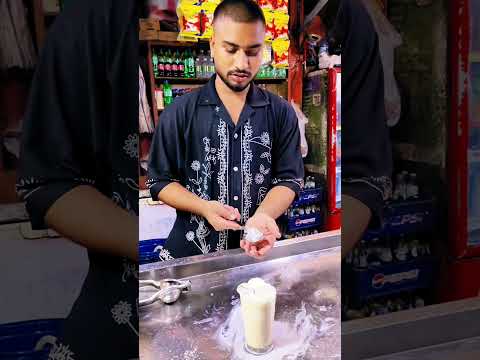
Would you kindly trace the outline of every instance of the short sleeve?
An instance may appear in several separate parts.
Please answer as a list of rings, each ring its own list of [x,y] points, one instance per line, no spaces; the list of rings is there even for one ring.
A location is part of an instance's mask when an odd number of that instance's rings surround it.
[[[370,17],[360,2],[349,0],[341,2],[336,26],[343,28],[336,31],[343,34],[342,55],[342,193],[355,198],[365,204],[376,215],[380,214],[385,200],[390,196],[391,188],[392,155],[384,102],[384,89],[383,70],[380,55],[378,37]]]
[[[97,114],[95,101],[103,101],[102,96],[97,89],[105,76],[101,76],[102,63],[96,64],[95,61],[101,61],[101,26],[93,20],[89,11],[92,6],[83,6],[80,12],[76,5],[66,8],[51,27],[36,68],[22,130],[22,144],[18,171],[17,190],[19,197],[24,200],[34,229],[45,228],[44,218],[49,208],[65,193],[82,184],[95,184],[95,167],[96,161],[92,144],[93,133],[91,124],[95,122]],[[91,19],[89,27],[85,26],[87,19]]]
[[[272,184],[275,186],[285,186],[289,188],[298,195],[304,184],[304,169],[300,146],[300,134],[297,117],[292,107],[287,103],[283,101],[279,104],[282,109],[280,116],[273,146],[272,153]]]
[[[174,102],[173,104],[168,106],[162,113],[159,119],[159,123],[156,127],[151,146],[148,166],[146,186],[150,191],[153,200],[158,200],[158,195],[162,189],[172,182],[180,182],[181,170],[185,161],[184,156],[185,143],[184,139],[183,122],[183,114],[178,108],[178,103]]]

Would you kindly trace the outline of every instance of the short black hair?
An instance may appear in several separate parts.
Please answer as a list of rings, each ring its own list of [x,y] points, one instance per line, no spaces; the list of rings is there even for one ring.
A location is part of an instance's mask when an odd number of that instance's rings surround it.
[[[259,21],[264,25],[266,24],[265,18],[262,10],[256,2],[252,0],[224,0],[217,6],[214,13],[213,22],[217,19],[223,16],[227,16],[237,22],[252,23]]]

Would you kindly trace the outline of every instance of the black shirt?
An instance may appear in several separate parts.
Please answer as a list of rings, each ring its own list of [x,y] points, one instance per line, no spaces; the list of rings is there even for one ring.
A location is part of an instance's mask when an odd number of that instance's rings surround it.
[[[69,2],[50,29],[37,66],[24,123],[18,185],[18,191],[25,200],[34,229],[45,227],[44,218],[47,211],[54,202],[68,191],[79,185],[91,185],[133,214],[138,214],[138,20],[135,0],[85,0]],[[64,332],[52,354],[52,358],[79,359],[126,359],[138,357],[138,322],[137,309],[138,287],[138,266],[126,259],[89,251],[90,268],[81,293],[66,321]],[[73,207],[71,217],[76,215]]]
[[[357,199],[366,205],[376,214],[380,213],[385,200],[390,196],[391,192],[392,155],[384,102],[384,88],[383,71],[379,48],[378,38],[373,24],[368,13],[359,0],[340,0],[331,2],[330,7],[338,3],[338,11],[335,23],[331,31],[334,36],[334,41],[340,43],[342,50],[342,194],[347,194]]]
[[[251,84],[244,107],[236,126],[216,93],[214,75],[205,86],[177,99],[162,112],[153,140],[150,155],[147,184],[154,200],[165,186],[175,181],[204,200],[215,200],[239,209],[241,216],[240,224],[244,224],[255,212],[269,190],[276,185],[283,185],[298,193],[303,186],[304,169],[300,151],[300,137],[297,118],[293,108],[284,100]],[[162,260],[208,253],[238,247],[241,233],[230,231],[215,232],[204,218],[187,212],[177,211],[177,220],[159,256]]]

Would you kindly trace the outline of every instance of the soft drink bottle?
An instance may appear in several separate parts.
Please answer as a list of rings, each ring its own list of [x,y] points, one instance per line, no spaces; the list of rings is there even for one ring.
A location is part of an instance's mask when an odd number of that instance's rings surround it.
[[[184,77],[184,66],[183,53],[182,53],[177,50],[176,56],[177,60],[177,63],[178,77]]]
[[[190,77],[189,68],[189,52],[188,47],[183,53],[182,57],[184,66],[184,72],[183,76],[184,78],[188,78]]]
[[[178,60],[177,56],[177,52],[172,52],[171,58],[172,60],[171,64],[172,68],[172,77],[179,77]]]
[[[160,51],[158,59],[158,76],[160,77],[164,77],[165,75],[165,63],[164,54],[161,48]]]
[[[164,101],[165,107],[173,102],[173,96],[171,86],[166,79],[163,86],[164,96]]]
[[[168,77],[172,77],[172,58],[170,50],[167,50],[165,54],[165,76]]]
[[[159,77],[158,68],[158,58],[157,54],[155,50],[153,50],[152,61],[153,67],[154,77],[157,78]]]
[[[201,55],[199,54],[195,59],[195,63],[196,77],[199,78],[203,78],[204,76],[202,62]]]

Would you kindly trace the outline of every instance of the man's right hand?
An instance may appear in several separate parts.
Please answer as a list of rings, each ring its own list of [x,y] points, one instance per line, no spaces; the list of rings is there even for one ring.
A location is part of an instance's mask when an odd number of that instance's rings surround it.
[[[228,205],[225,205],[217,201],[208,201],[201,215],[205,218],[216,231],[231,230],[240,230],[241,226],[234,221],[240,221],[241,216],[240,215],[239,210]]]

